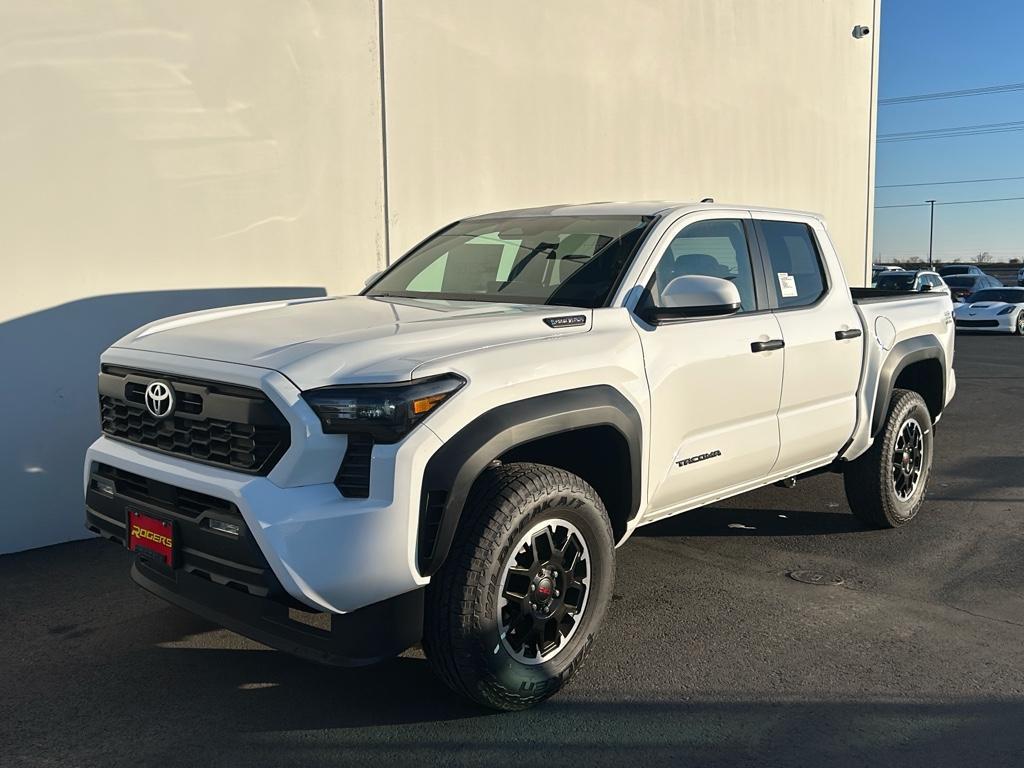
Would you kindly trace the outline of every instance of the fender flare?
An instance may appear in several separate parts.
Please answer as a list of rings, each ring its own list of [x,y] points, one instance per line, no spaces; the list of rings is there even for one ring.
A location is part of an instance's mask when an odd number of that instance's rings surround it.
[[[942,370],[941,393],[939,408],[940,413],[945,402],[946,380],[946,357],[940,341],[934,335],[929,334],[903,340],[892,347],[882,364],[879,376],[879,382],[872,413],[871,436],[875,437],[882,428],[892,395],[894,383],[905,368],[914,363],[933,359],[939,362]]]
[[[420,500],[417,539],[417,564],[421,575],[430,576],[438,570],[448,555],[467,498],[474,482],[492,461],[514,448],[537,439],[585,428],[607,426],[616,430],[624,439],[628,447],[631,473],[630,520],[639,511],[641,496],[642,421],[635,407],[617,390],[607,384],[555,392],[501,405],[478,416],[442,445],[426,463]]]

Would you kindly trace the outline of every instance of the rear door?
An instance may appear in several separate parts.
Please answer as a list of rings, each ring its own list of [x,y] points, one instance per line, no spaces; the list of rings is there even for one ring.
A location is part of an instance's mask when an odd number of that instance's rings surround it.
[[[796,472],[834,457],[852,435],[856,422],[857,394],[862,362],[864,340],[860,322],[842,274],[830,274],[828,264],[839,270],[839,262],[821,223],[809,217],[758,216],[755,227],[764,261],[769,299],[784,340],[784,374],[779,414],[780,452],[772,472]]]
[[[636,317],[651,394],[650,491],[647,519],[659,517],[687,505],[765,476],[777,459],[779,444],[777,414],[782,386],[783,358],[779,325],[769,308],[749,213],[717,211],[688,215],[668,230],[658,245],[656,266],[646,282],[656,306],[661,289],[677,276],[697,274],[732,280],[741,297],[741,310],[735,315],[686,319],[653,327]],[[773,349],[757,351],[765,343]]]

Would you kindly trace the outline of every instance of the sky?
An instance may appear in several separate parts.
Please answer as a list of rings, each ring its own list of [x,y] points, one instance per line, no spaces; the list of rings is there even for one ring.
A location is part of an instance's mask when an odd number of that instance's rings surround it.
[[[879,101],[890,98],[1024,82],[1024,0],[882,0],[879,64]],[[1024,180],[877,189],[881,185],[1017,176],[1024,177],[1024,129],[992,134],[905,141],[878,141],[876,161],[876,205],[873,253],[876,261],[901,260],[914,256],[928,257],[929,207],[877,208],[934,199],[939,202],[1024,196]],[[987,250],[995,261],[1024,257],[1024,199],[994,203],[935,206],[934,251],[936,260],[962,260]],[[1024,120],[1024,89],[1001,93],[878,106],[878,135]]]

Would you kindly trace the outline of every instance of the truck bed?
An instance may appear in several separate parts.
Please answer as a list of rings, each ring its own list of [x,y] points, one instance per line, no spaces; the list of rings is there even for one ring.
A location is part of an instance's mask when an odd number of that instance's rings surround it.
[[[854,304],[860,304],[892,301],[902,299],[918,299],[929,298],[943,294],[937,293],[906,290],[850,287],[850,291]]]

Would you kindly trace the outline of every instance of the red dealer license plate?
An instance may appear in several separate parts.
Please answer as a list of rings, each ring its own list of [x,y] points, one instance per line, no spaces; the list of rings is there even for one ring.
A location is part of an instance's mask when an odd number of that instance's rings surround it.
[[[171,523],[131,510],[129,514],[129,550],[142,556],[160,563],[169,568],[173,567],[173,527]]]

